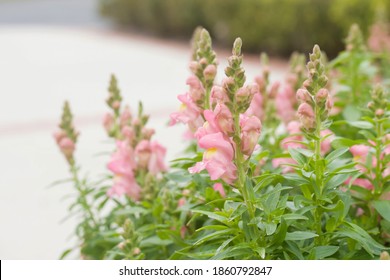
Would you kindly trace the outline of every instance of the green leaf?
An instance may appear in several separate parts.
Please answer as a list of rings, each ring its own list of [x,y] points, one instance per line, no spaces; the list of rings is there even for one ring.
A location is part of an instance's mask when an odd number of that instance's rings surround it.
[[[283,215],[283,218],[286,220],[308,220],[308,218],[306,216],[298,214],[290,213],[292,214],[287,214]]]
[[[223,251],[219,253],[214,255],[211,259],[214,260],[219,260],[231,258],[245,259],[250,258],[253,254],[253,252],[248,244],[244,243],[236,246],[230,247]]]
[[[220,230],[216,231],[210,234],[203,237],[196,241],[193,245],[196,246],[203,244],[204,242],[219,238],[225,237],[227,235],[232,234],[236,232],[236,229],[234,228],[226,228],[228,229]]]
[[[63,252],[59,258],[61,260],[62,260],[74,250],[71,248],[72,249],[68,249]]]
[[[227,226],[221,225],[208,225],[204,226],[196,230],[196,232],[199,232],[205,230],[222,230],[227,229]]]
[[[266,230],[266,234],[268,235],[272,235],[274,232],[275,234],[275,232],[277,228],[277,224],[273,223],[265,223],[264,221],[263,225],[264,224]]]
[[[313,238],[318,236],[317,234],[310,232],[298,231],[294,231],[296,232],[287,232],[285,240],[303,240]]]
[[[342,138],[338,137],[337,138],[333,140],[331,145],[335,148],[346,147],[350,147],[352,146],[360,143],[360,141],[357,141],[346,138]]]
[[[361,112],[356,106],[352,105],[347,105],[343,110],[342,114],[345,120],[350,121],[355,121],[359,120],[361,116]]]
[[[148,238],[147,238],[141,241],[140,243],[140,247],[145,248],[145,247],[162,246],[167,246],[173,243],[171,240],[164,239],[164,240],[159,238],[158,236],[153,236]]]
[[[326,156],[325,160],[329,163],[336,159],[337,159],[342,155],[349,151],[349,148],[341,148],[337,149],[333,151],[329,154]]]
[[[228,218],[224,216],[217,214],[213,212],[201,210],[193,209],[192,212],[202,214],[207,216],[212,219],[219,221],[222,223],[227,224],[228,220]]]
[[[334,189],[336,188],[345,182],[350,176],[350,174],[348,173],[346,174],[338,174],[332,177],[326,184],[326,188],[329,189]]]
[[[390,221],[390,201],[388,200],[379,200],[373,202],[374,207],[379,213],[382,217],[388,221]]]
[[[363,129],[372,129],[374,127],[372,123],[365,121],[348,121],[347,123],[352,126],[355,127]]]
[[[291,156],[298,164],[302,166],[306,163],[306,158],[296,149],[290,148],[288,149],[290,156],[291,154]]]
[[[334,254],[338,251],[339,247],[340,246],[317,246],[319,247],[314,247],[313,249],[315,256],[316,259],[323,259],[330,256]]]

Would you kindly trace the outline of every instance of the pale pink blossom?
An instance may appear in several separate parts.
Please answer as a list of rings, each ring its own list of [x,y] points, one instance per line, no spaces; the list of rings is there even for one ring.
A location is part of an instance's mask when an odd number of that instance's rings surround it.
[[[241,138],[241,147],[243,154],[250,156],[252,154],[255,147],[258,143],[258,140],[260,136],[261,128],[261,123],[259,119],[255,116],[248,117],[244,115],[240,116]]]
[[[282,173],[289,173],[294,172],[294,168],[291,166],[289,165],[293,164],[297,164],[295,160],[291,158],[276,158],[272,159],[272,166],[275,168],[281,167],[282,169]]]
[[[190,86],[189,93],[189,94],[193,101],[197,101],[201,99],[202,99],[205,94],[205,91],[202,84],[198,78],[194,75],[192,75],[187,79],[186,84]]]
[[[263,98],[261,94],[260,93],[256,93],[254,94],[249,107],[245,113],[248,117],[253,116],[255,116],[259,118],[259,119],[263,119],[264,115],[263,104]]]
[[[156,141],[152,142],[148,140],[143,140],[139,142],[135,150],[135,153],[138,160],[138,165],[140,168],[147,169],[150,173],[155,175],[159,173],[168,170],[164,162],[165,155],[166,153],[166,149]]]
[[[107,133],[110,133],[112,130],[114,126],[114,118],[112,114],[108,113],[107,112],[104,116],[103,121],[103,125]]]
[[[69,138],[65,136],[60,140],[59,145],[61,151],[65,156],[68,160],[69,159],[72,157],[75,150],[75,145],[74,141]]]
[[[188,124],[191,131],[195,132],[203,123],[200,110],[196,104],[191,98],[188,92],[187,94],[179,95],[178,98],[182,103],[180,107],[179,112],[175,112],[170,115],[171,120],[169,125],[173,125],[179,122],[186,124]]]
[[[353,185],[362,187],[369,190],[373,190],[374,186],[373,185],[368,179],[360,178],[354,179],[351,183],[352,178],[348,178],[345,182],[346,185],[351,184]]]
[[[224,89],[222,87],[218,86],[213,86],[211,90],[211,99],[213,103],[225,103],[229,102],[229,98],[226,93]]]
[[[137,145],[135,149],[135,154],[137,158],[137,166],[143,169],[147,169],[151,155],[151,153],[150,142],[147,140],[141,140]]]
[[[178,203],[178,207],[181,207],[185,205],[186,203],[186,198],[183,197],[179,199]]]
[[[333,132],[328,129],[324,130],[322,130],[320,134],[322,138],[323,137],[327,136],[321,143],[321,153],[324,155],[328,153],[331,149],[331,143],[333,140],[333,136],[334,136]]]
[[[226,194],[222,184],[220,183],[216,183],[213,185],[213,189],[218,192],[220,193],[221,197],[226,197]]]
[[[198,143],[200,147],[206,150],[203,155],[203,160],[192,167],[188,169],[190,173],[198,173],[203,170],[206,169],[210,175],[211,180],[216,180],[220,178],[229,184],[233,183],[236,178],[236,171],[237,169],[233,162],[234,156],[234,151],[232,145],[229,140],[226,139],[220,131],[216,133],[206,135],[201,138]]]
[[[203,74],[206,80],[213,80],[215,78],[217,70],[216,66],[212,64],[208,64],[210,65],[207,65],[203,72]]]
[[[287,130],[290,135],[281,141],[281,147],[287,150],[290,148],[305,148],[305,145],[301,143],[297,143],[304,140],[304,138],[301,131],[301,124],[297,121],[290,121],[287,126]]]
[[[130,124],[132,119],[132,115],[129,106],[125,106],[124,110],[123,111],[120,116],[120,126],[121,128],[125,126]]]
[[[203,126],[198,129],[195,134],[195,138],[199,141],[200,139],[206,135],[211,134],[213,134],[221,131],[218,124],[216,120],[216,117],[214,112],[210,110],[205,110],[203,114],[206,121],[204,122]]]
[[[287,86],[277,93],[275,100],[275,104],[278,115],[283,122],[287,123],[294,119],[296,112],[294,107],[296,102],[295,95],[295,94],[291,86]]]
[[[134,155],[133,151],[131,147],[127,141],[116,141],[117,150],[112,154],[110,161],[107,166],[110,171],[114,173],[114,183],[110,190],[107,192],[110,197],[117,195],[118,196],[125,194],[127,195],[136,201],[139,200],[140,196],[141,189],[134,178],[134,174],[133,170],[136,168],[136,164],[134,160]]]
[[[225,134],[230,135],[233,133],[234,129],[233,117],[231,112],[227,106],[223,104],[217,104],[217,105],[214,110],[215,118],[216,123],[217,123],[220,130],[222,132]]]
[[[151,153],[151,155],[148,167],[150,173],[155,174],[166,171],[168,169],[167,168],[164,161],[165,159],[166,152],[166,148],[156,141],[154,141],[150,143]]]
[[[126,125],[122,127],[121,132],[122,135],[127,142],[128,140],[128,143],[132,143],[135,137],[135,133],[133,127],[129,126],[130,125]]]
[[[308,103],[302,103],[298,108],[298,116],[304,128],[309,130],[314,128],[315,126],[315,117],[313,109]]]
[[[62,130],[58,130],[60,131],[56,131],[53,135],[54,138],[57,144],[58,145],[59,145],[61,141],[65,136],[66,138],[66,132]]]

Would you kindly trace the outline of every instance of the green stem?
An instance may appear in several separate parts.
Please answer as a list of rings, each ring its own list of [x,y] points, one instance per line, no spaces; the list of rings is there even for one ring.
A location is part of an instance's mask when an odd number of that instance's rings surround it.
[[[82,185],[78,177],[77,169],[73,161],[70,165],[72,175],[73,177],[73,181],[75,182],[75,186],[77,190],[79,193],[80,199],[80,203],[87,213],[88,218],[90,219],[95,227],[99,226],[98,225],[91,209],[86,198],[85,190],[82,187]]]
[[[239,113],[234,114],[234,120],[235,134],[233,138],[236,145],[235,154],[235,163],[237,167],[238,177],[238,189],[242,194],[250,216],[251,220],[255,217],[255,212],[254,207],[252,203],[253,202],[249,200],[249,196],[248,194],[245,186],[246,174],[245,161],[244,156],[241,151],[241,137],[240,139],[241,130],[239,122]]]
[[[206,87],[205,93],[204,108],[204,110],[209,110],[211,106],[210,105],[210,99],[211,87],[206,86],[205,89]]]
[[[376,175],[375,180],[376,184],[375,185],[375,193],[379,196],[382,192],[383,187],[382,180],[382,169],[381,162],[382,164],[381,157],[382,147],[383,129],[382,124],[380,120],[376,119],[376,139],[375,143],[376,157],[376,166],[375,171]]]
[[[323,169],[321,163],[322,156],[321,155],[321,122],[320,109],[316,103],[315,106],[315,110],[316,124],[314,144],[315,144],[315,168],[316,184],[315,188],[318,188],[315,192],[314,200],[315,200],[316,207],[313,214],[315,221],[315,228],[318,235],[315,241],[319,246],[322,242],[322,225],[321,220],[322,212],[319,205],[319,200],[322,195],[323,189]]]

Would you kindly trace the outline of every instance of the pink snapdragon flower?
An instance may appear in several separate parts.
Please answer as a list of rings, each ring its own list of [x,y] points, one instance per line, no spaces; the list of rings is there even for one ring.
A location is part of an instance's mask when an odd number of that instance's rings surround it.
[[[263,97],[260,93],[256,93],[254,94],[249,107],[245,113],[248,117],[253,116],[255,116],[259,118],[260,120],[263,119],[264,115],[263,102]]]
[[[110,171],[114,173],[114,183],[112,187],[108,191],[108,195],[111,197],[116,195],[119,196],[125,194],[132,198],[135,201],[139,200],[140,196],[141,188],[137,183],[135,179],[133,170],[136,168],[136,163],[134,160],[134,156],[133,151],[131,147],[127,141],[116,141],[117,150],[113,154],[110,161],[107,166]]]
[[[328,129],[325,129],[320,132],[321,137],[323,137],[327,136],[321,143],[321,151],[322,155],[324,155],[328,153],[331,149],[331,143],[333,140],[334,136],[333,132]]]
[[[282,169],[282,173],[289,173],[294,172],[294,168],[286,164],[297,164],[295,160],[291,158],[276,158],[272,159],[272,166],[275,168],[281,167]]]
[[[59,147],[61,151],[67,159],[68,159],[72,158],[75,150],[75,145],[74,141],[67,137],[63,137],[59,142]]]
[[[350,147],[350,152],[352,153],[354,161],[358,163],[361,163],[356,165],[357,169],[364,173],[365,171],[366,173],[366,167],[364,166],[366,163],[368,154],[370,150],[370,147],[366,145],[362,144],[358,144],[360,145],[354,145]],[[372,158],[373,162],[372,161],[374,167],[376,165],[376,161],[374,157]]]
[[[304,138],[301,131],[301,124],[297,121],[290,121],[287,126],[287,130],[290,135],[281,141],[282,148],[286,149],[287,150],[290,148],[303,148],[306,146],[300,143],[296,143],[304,140]]]
[[[369,190],[373,190],[374,188],[373,184],[367,179],[361,178],[354,179],[353,182],[351,177],[350,176],[345,182],[346,185],[353,184],[351,185],[359,186],[361,187]]]
[[[258,143],[258,140],[260,136],[261,128],[261,123],[259,119],[255,116],[248,117],[244,115],[240,116],[241,138],[241,148],[244,155],[250,156],[253,152],[254,149]]]
[[[178,98],[182,103],[180,107],[179,112],[175,112],[170,115],[171,118],[170,125],[173,125],[179,122],[186,124],[188,124],[191,131],[194,132],[198,129],[197,128],[203,125],[203,119],[202,119],[200,110],[196,104],[192,99],[189,94],[188,92],[187,94],[179,95]]]
[[[295,116],[296,112],[294,107],[296,103],[296,100],[295,93],[291,86],[287,85],[289,86],[285,86],[282,90],[277,93],[275,100],[275,104],[277,111],[278,114],[281,120],[285,123],[287,123],[293,120]]]
[[[223,104],[229,102],[229,98],[225,91],[222,87],[218,86],[213,86],[211,90],[211,94],[210,96],[212,103],[221,103]]]
[[[189,94],[192,100],[196,102],[197,101],[202,99],[205,94],[205,89],[204,89],[202,84],[198,78],[194,75],[192,75],[187,79],[186,83],[190,88],[189,90]]]
[[[224,189],[222,183],[216,183],[213,185],[213,189],[218,192],[220,193],[221,197],[226,197],[226,194]]]
[[[198,145],[202,148],[206,150],[203,155],[203,160],[199,162],[194,166],[188,169],[190,173],[198,173],[205,169],[209,172],[211,180],[216,180],[220,178],[229,184],[233,183],[236,179],[237,175],[236,174],[237,169],[233,162],[234,156],[234,152],[233,147],[229,140],[226,139],[221,132],[206,135],[199,139]]]
[[[300,120],[302,124],[305,129],[310,130],[314,128],[315,126],[315,117],[313,109],[308,103],[300,103],[302,104],[298,107],[298,111],[297,113]]]
[[[140,168],[147,169],[150,173],[155,175],[159,173],[167,170],[164,160],[166,153],[166,149],[160,144],[156,141],[152,142],[148,140],[143,140],[139,142],[135,150],[135,153],[138,160],[138,165]]]

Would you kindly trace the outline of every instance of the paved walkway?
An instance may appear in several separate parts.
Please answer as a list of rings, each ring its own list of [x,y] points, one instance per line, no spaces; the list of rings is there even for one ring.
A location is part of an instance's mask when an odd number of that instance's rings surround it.
[[[48,24],[44,22],[8,22],[4,20],[4,4],[0,4],[0,169],[0,259],[56,259],[62,250],[73,244],[68,238],[73,232],[75,221],[71,219],[63,223],[59,222],[66,216],[68,201],[62,201],[63,197],[73,192],[68,185],[47,189],[47,185],[56,180],[67,177],[67,167],[51,137],[59,118],[63,100],[69,100],[76,118],[76,125],[82,133],[77,151],[77,159],[83,167],[83,171],[93,176],[104,171],[107,157],[96,157],[97,153],[111,150],[112,146],[107,144],[101,121],[106,108],[104,101],[110,73],[116,73],[126,102],[136,109],[137,100],[142,100],[146,111],[151,114],[151,125],[157,129],[156,138],[168,148],[168,159],[174,158],[184,147],[180,136],[184,131],[183,127],[166,128],[169,114],[179,106],[176,96],[186,91],[187,66],[189,57],[189,47],[185,44],[175,43],[120,34],[97,26],[79,26]],[[250,58],[246,63],[249,82],[259,70],[257,60]],[[225,59],[221,57],[220,76]],[[282,72],[278,71],[274,78],[279,78]]]

